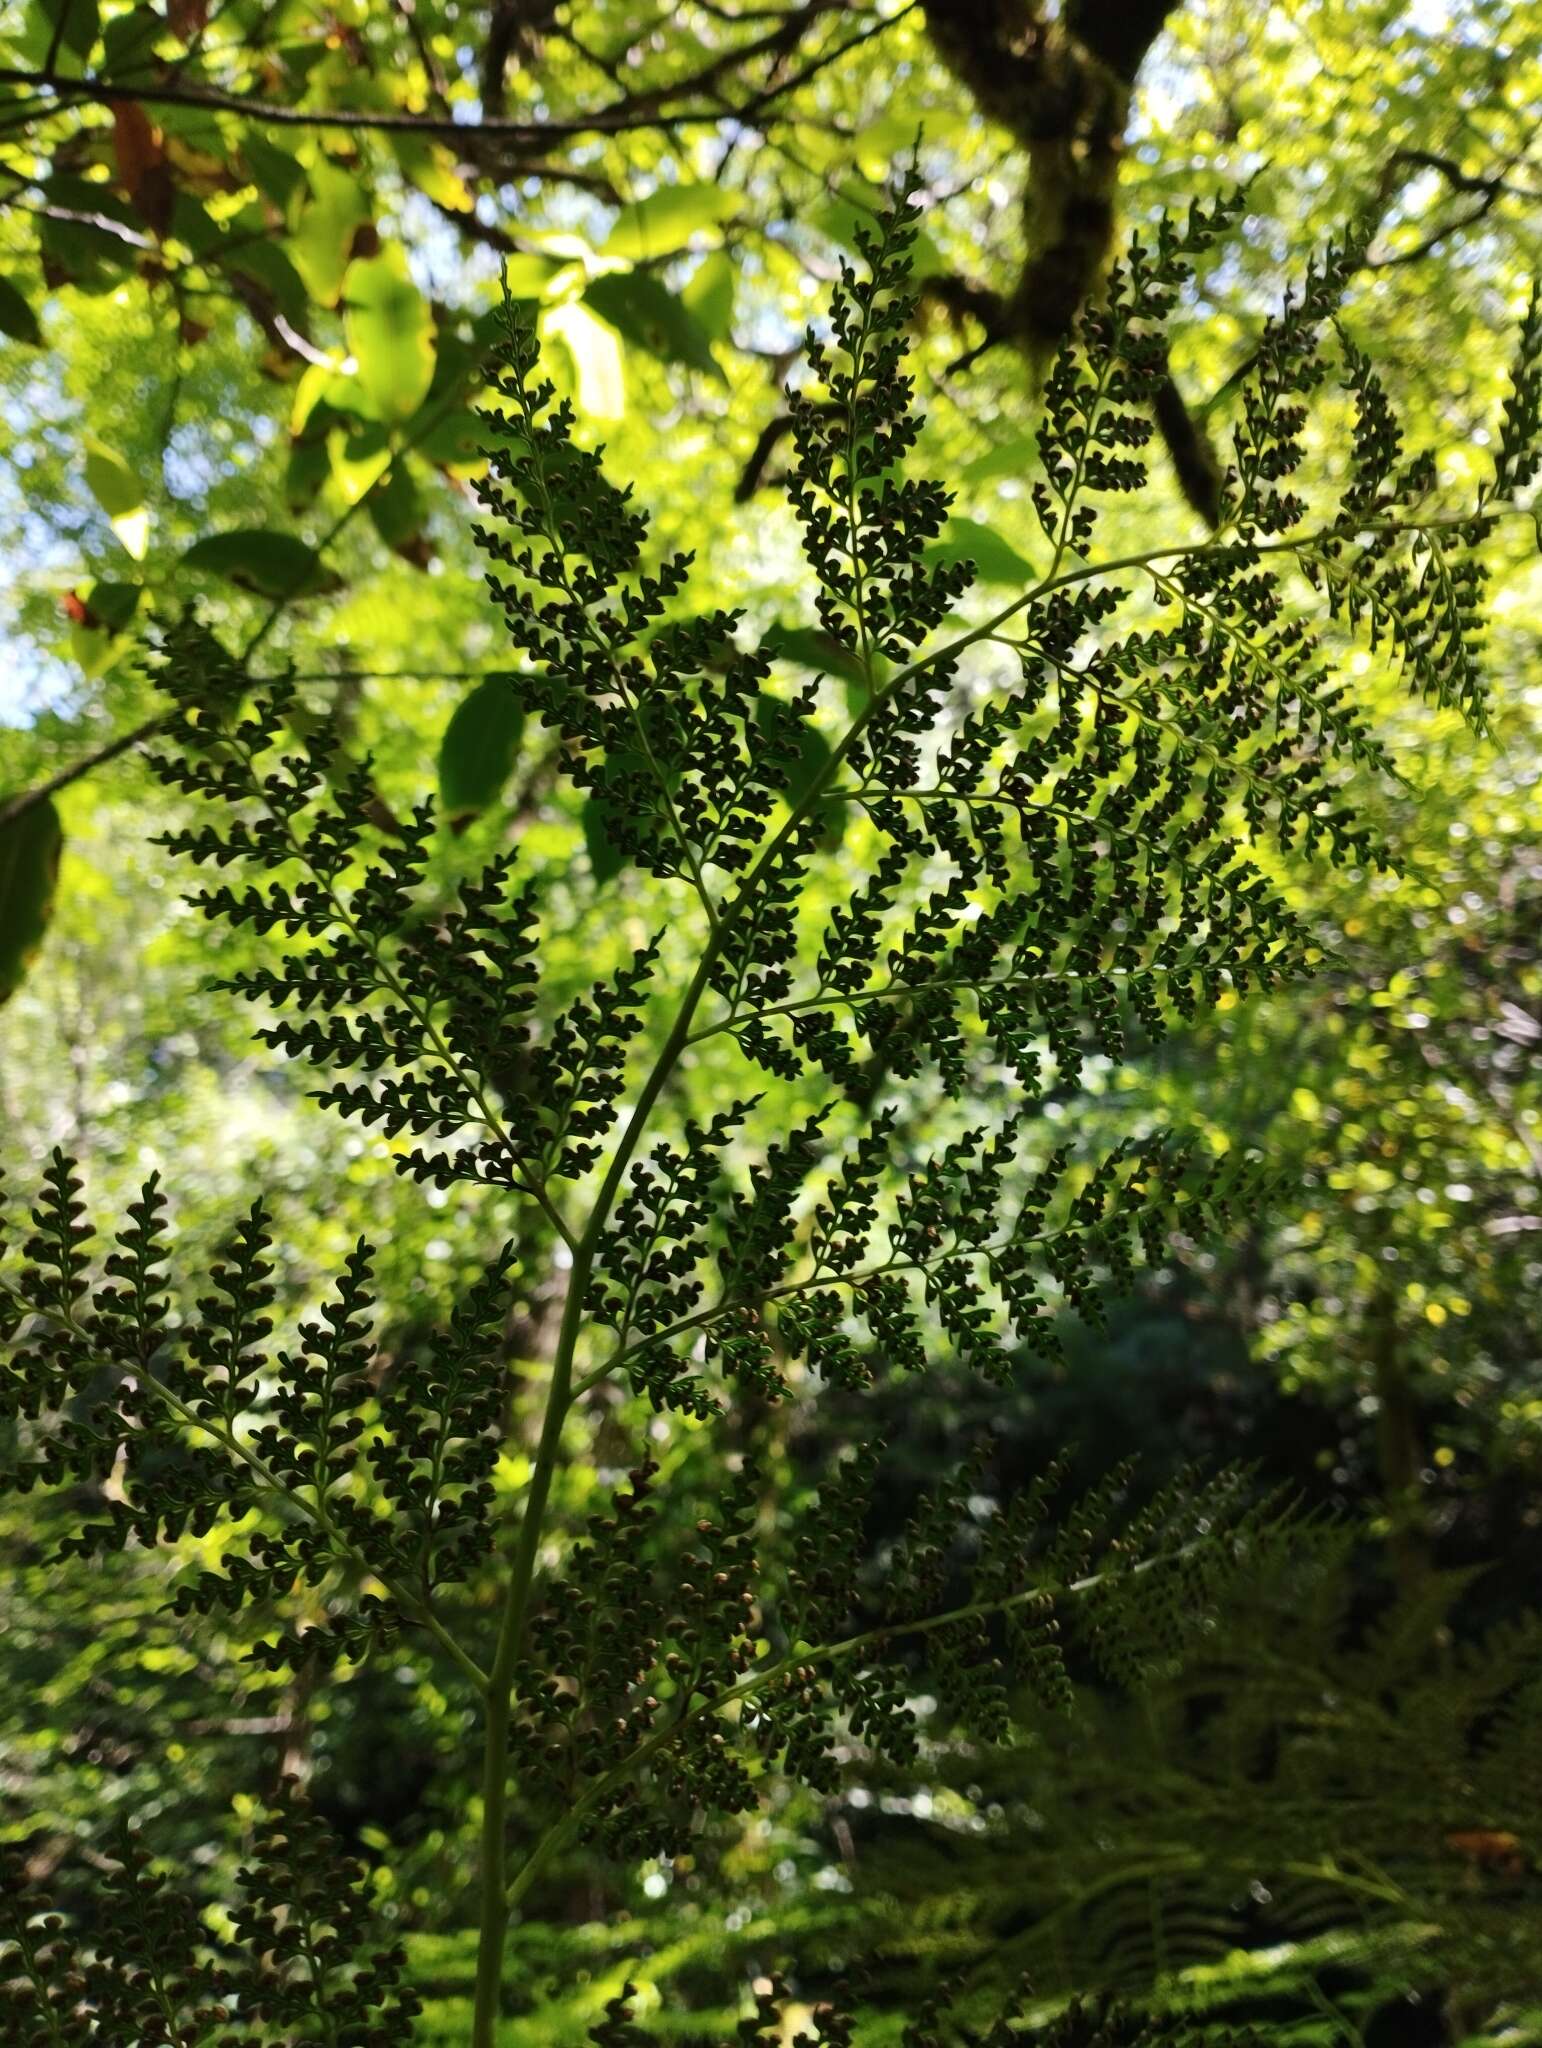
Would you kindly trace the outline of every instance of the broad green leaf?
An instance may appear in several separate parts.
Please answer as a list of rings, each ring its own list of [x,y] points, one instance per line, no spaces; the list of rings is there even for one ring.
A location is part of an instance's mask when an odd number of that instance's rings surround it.
[[[115,632],[126,627],[137,611],[143,592],[139,584],[96,581],[80,588],[78,594],[87,607],[92,618],[103,629]]]
[[[60,606],[69,622],[70,651],[85,676],[93,678],[106,674],[124,654],[127,644],[121,636],[136,612],[142,593],[139,585],[89,580],[65,595]]]
[[[959,473],[960,483],[969,484],[988,482],[1007,477],[1023,477],[1036,467],[1039,457],[1034,443],[1027,436],[1016,436],[987,451],[963,467]]]
[[[182,559],[185,568],[216,576],[267,597],[284,598],[318,594],[338,587],[338,579],[325,568],[315,550],[296,536],[268,529],[252,528],[233,530],[206,537],[187,550]]]
[[[573,365],[576,400],[580,410],[592,418],[615,421],[623,416],[625,405],[625,389],[620,347],[615,329],[579,303],[568,303],[547,313],[542,320],[542,336],[555,336],[563,345]]]
[[[579,234],[563,231],[528,229],[522,233],[522,240],[533,248],[562,261],[564,265],[577,265],[586,275],[596,252],[591,240]]]
[[[475,198],[457,171],[455,156],[443,143],[408,132],[398,132],[390,136],[390,147],[407,178],[434,203],[451,213],[470,213]]]
[[[696,232],[719,224],[737,208],[736,195],[710,183],[661,186],[649,195],[625,206],[604,245],[604,254],[634,262],[667,255],[684,246]]]
[[[1026,587],[1034,581],[1034,568],[1013,546],[991,528],[968,518],[955,517],[949,520],[940,539],[925,550],[922,559],[927,566],[950,565],[966,560],[974,562],[978,582]]]
[[[557,258],[540,253],[526,252],[511,255],[506,260],[501,273],[501,281],[506,284],[510,298],[519,301],[541,301],[558,278],[573,270],[574,266]]]
[[[173,195],[170,213],[169,233],[187,246],[194,255],[203,260],[218,261],[228,233],[225,224],[215,220],[202,200],[184,190],[178,190]]]
[[[322,156],[310,166],[307,176],[309,196],[300,207],[288,250],[311,295],[322,305],[336,305],[349,265],[355,233],[369,217],[369,203],[357,180]]]
[[[812,224],[844,250],[857,254],[859,237],[873,234],[879,216],[888,202],[877,187],[869,186],[858,180],[851,180],[841,186],[835,195],[813,211]],[[918,278],[937,274],[947,267],[934,239],[922,228],[917,231],[913,252],[912,274]]]
[[[265,290],[280,313],[297,329],[304,330],[311,303],[306,286],[294,264],[278,241],[250,240],[228,253],[216,251],[216,258],[226,270],[250,278]]]
[[[166,25],[159,14],[147,5],[140,4],[108,21],[102,27],[102,51],[95,68],[100,75],[121,83],[153,75],[162,61],[156,47]],[[157,109],[157,125],[166,126],[163,110]]]
[[[150,515],[147,507],[141,506],[111,519],[113,531],[128,554],[136,561],[143,561],[148,545],[150,526]]]
[[[131,203],[106,182],[87,178],[69,170],[55,170],[46,179],[44,189],[49,205],[67,212],[93,217],[110,226],[117,225],[143,243],[142,225]]]
[[[88,485],[101,508],[112,518],[136,509],[144,502],[144,492],[140,481],[123,458],[100,440],[88,435],[86,441],[85,477]]]
[[[497,801],[514,767],[524,728],[524,716],[508,680],[493,676],[476,685],[459,703],[445,728],[438,756],[438,783],[440,811],[453,828],[461,829],[471,816]]]
[[[582,807],[581,824],[595,882],[603,884],[628,865],[631,857],[611,834],[611,820],[618,816],[618,808],[613,800],[600,793],[591,793]],[[645,755],[637,751],[622,749],[611,756],[608,766],[626,776],[642,776],[652,783],[653,772]]]
[[[46,282],[54,289],[65,282],[90,295],[99,296],[120,286],[125,272],[137,262],[139,251],[134,244],[106,229],[84,221],[49,214],[38,221],[38,245]]]
[[[387,430],[378,423],[333,428],[327,435],[327,444],[332,473],[348,503],[356,504],[369,493],[391,461],[391,448]]]
[[[475,414],[463,409],[450,413],[420,435],[414,434],[413,445],[425,460],[449,469],[481,469],[485,463],[483,451],[490,431]]]
[[[233,169],[234,143],[224,124],[226,118],[215,109],[198,106],[155,102],[156,125],[162,130],[167,157],[179,171],[186,171],[203,190],[203,180],[217,184],[224,190]],[[151,12],[143,6],[136,10],[142,19]]]
[[[118,288],[125,270],[136,266],[152,243],[131,207],[107,186],[66,173],[55,172],[43,187],[49,211],[41,215],[36,226],[45,279],[52,286],[65,281],[94,296]]]
[[[13,339],[31,346],[41,346],[42,336],[36,315],[29,303],[11,279],[0,273],[0,331]]]
[[[918,139],[918,132],[924,129],[924,142],[932,149],[948,144],[968,127],[968,115],[933,105],[927,108],[923,121],[915,111],[884,114],[862,128],[850,141],[841,144],[844,161],[857,164],[865,175],[881,183],[896,174],[896,168],[908,162]]]
[[[831,747],[821,733],[810,724],[804,729],[798,758],[789,771],[784,791],[788,802],[795,806],[805,799],[815,780],[827,768],[832,756]],[[826,818],[826,844],[838,843],[844,832],[844,806],[816,806]],[[770,725],[772,706],[763,696],[757,707],[757,720],[763,728]]]
[[[581,823],[594,881],[602,885],[612,878],[628,864],[629,856],[610,836],[609,825],[613,807],[602,798],[591,796],[582,806]]]
[[[367,420],[378,429],[382,423],[374,418],[374,410],[357,377],[343,369],[337,360],[312,362],[301,375],[295,387],[289,422],[291,432],[298,435],[310,432],[312,420],[321,411],[352,420]]]
[[[100,25],[98,0],[34,0],[34,11],[42,18],[43,32],[41,38],[44,54],[56,43],[58,52],[69,52],[83,60],[89,57],[97,41]]]
[[[349,346],[357,364],[360,381],[383,419],[401,421],[411,416],[426,396],[433,379],[435,355],[433,317],[411,277],[401,245],[392,242],[376,255],[351,262],[343,283],[344,324]]]
[[[291,511],[303,511],[311,505],[331,472],[331,457],[327,433],[312,432],[292,439],[285,471],[285,501]]]
[[[93,680],[100,678],[113,669],[125,650],[124,644],[113,634],[71,622],[69,630],[69,651],[84,677]]]
[[[115,451],[89,434],[86,438],[85,476],[88,487],[109,519],[115,533],[127,552],[136,560],[142,560],[148,542],[149,515],[144,503],[144,488],[126,461]]]
[[[63,836],[57,811],[51,799],[45,799],[8,822],[0,822],[0,1004],[14,993],[44,936],[53,906]],[[0,796],[0,811],[4,811],[6,799]]]
[[[730,338],[734,308],[737,279],[734,263],[725,250],[715,250],[705,256],[681,291],[681,301],[710,341],[725,342]]]
[[[866,686],[867,678],[861,660],[823,629],[774,624],[762,635],[761,648],[766,654],[795,663],[816,673],[834,676],[850,683]]]
[[[801,803],[808,794],[816,779],[828,767],[832,751],[828,743],[812,725],[805,728],[798,759],[790,771],[787,786],[787,796],[793,804]]]
[[[415,566],[426,569],[432,557],[432,550],[424,532],[427,514],[425,503],[406,457],[399,453],[391,469],[369,494],[367,510],[376,532],[391,550]]]
[[[713,357],[707,336],[680,299],[655,278],[645,273],[611,273],[595,279],[587,288],[583,301],[628,340],[665,362],[678,363],[725,382],[724,373]]]
[[[242,132],[241,155],[256,185],[279,210],[286,213],[306,184],[306,171],[289,152],[278,147],[249,125]]]

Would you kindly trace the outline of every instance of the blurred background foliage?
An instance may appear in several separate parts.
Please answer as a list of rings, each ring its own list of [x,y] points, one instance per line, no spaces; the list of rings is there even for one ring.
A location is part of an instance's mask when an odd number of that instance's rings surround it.
[[[420,1194],[378,1145],[321,1116],[206,979],[252,938],[208,939],[150,833],[177,820],[137,756],[157,709],[136,654],[147,623],[190,599],[266,673],[291,663],[348,757],[369,755],[383,817],[440,793],[439,882],[516,837],[542,892],[549,976],[584,985],[647,936],[650,890],[554,780],[547,742],[481,686],[504,657],[468,539],[480,360],[499,281],[538,306],[548,368],[655,519],[655,546],[695,551],[695,604],[756,592],[746,630],[775,631],[790,686],[819,671],[833,707],[847,682],[796,603],[795,529],[777,488],[782,386],[800,382],[802,334],[890,167],[917,143],[925,188],[922,463],[958,493],[951,535],[1001,597],[1042,547],[1029,505],[1040,359],[1009,309],[1073,183],[1113,135],[1117,232],[1246,180],[1247,226],[1179,315],[1172,368],[1196,434],[1224,436],[1227,397],[1282,286],[1352,216],[1376,222],[1345,321],[1452,482],[1493,410],[1539,248],[1542,10],[1528,0],[1188,0],[1174,7],[612,5],[337,0],[16,0],[0,10],[0,522],[7,655],[0,698],[0,1159],[23,1187],[53,1143],[75,1150],[104,1209],[162,1168],[183,1242],[202,1248],[262,1184],[276,1199],[287,1314],[301,1315],[361,1224],[380,1245],[384,1360],[397,1360],[514,1227],[526,1281],[508,1339],[512,1424],[498,1484],[519,1490],[562,1286],[552,1243],[493,1193]],[[1188,1248],[1055,1363],[1023,1357],[1004,1391],[943,1368],[874,1393],[899,1477],[853,1574],[876,1570],[911,1493],[983,1435],[1002,1485],[1073,1446],[1087,1478],[1136,1453],[1154,1474],[1240,1457],[1345,1522],[1335,1584],[1261,1599],[1253,1630],[1156,1699],[1051,1728],[1025,1703],[1012,1750],[973,1755],[926,1701],[923,1763],[900,1783],[855,1750],[839,1797],[780,1790],[754,1818],[705,1828],[696,1855],[617,1874],[569,1857],[516,1927],[509,2048],[579,2041],[628,1977],[662,2039],[720,2039],[775,1966],[810,2000],[863,1957],[876,2042],[946,1976],[980,1992],[1027,1969],[1045,2007],[1090,1984],[1169,2010],[1251,2018],[1284,2043],[1542,2042],[1542,1780],[1483,1788],[1467,1765],[1536,1648],[1525,1613],[1542,1581],[1542,683],[1529,533],[1501,531],[1493,735],[1408,707],[1371,653],[1357,683],[1418,773],[1385,807],[1400,870],[1291,880],[1324,956],[1316,981],[1085,1068],[1044,1103],[1044,1144],[1182,1121],[1270,1158],[1275,1188],[1224,1244]],[[68,1499],[15,1503],[0,1523],[0,1829],[51,1872],[127,1811],[217,1900],[258,1797],[293,1772],[376,1870],[382,1909],[409,1930],[429,2043],[465,2038],[474,1768],[453,1684],[417,1643],[328,1684],[243,1662],[244,1636],[184,1629],[160,1608],[200,1544],[58,1572],[42,1564]],[[795,1495],[853,1433],[842,1399],[813,1388],[738,1423]],[[632,1431],[608,1394],[590,1405],[591,1454],[563,1479],[562,1530],[631,1458]],[[1031,91],[1121,24],[1139,48],[1086,73],[1119,104],[1049,119]],[[1297,1827],[1290,1775],[1302,1742],[1346,1759],[1340,1811]],[[998,66],[1027,109],[1015,123],[957,54],[1010,31]],[[678,1083],[701,1114],[722,1078],[706,1045]],[[1198,530],[1175,478],[1161,507],[1107,515]],[[661,1442],[666,1484],[688,1482],[690,1431]],[[58,783],[52,802],[5,822],[5,800]]]

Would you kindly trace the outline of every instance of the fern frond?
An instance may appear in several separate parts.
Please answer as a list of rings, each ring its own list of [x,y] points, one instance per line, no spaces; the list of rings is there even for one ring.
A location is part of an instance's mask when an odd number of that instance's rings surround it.
[[[190,1898],[154,1863],[138,1830],[121,1829],[92,1891],[90,1925],[72,1929],[26,1872],[24,1858],[11,1851],[0,1884],[0,1996],[24,2031],[15,2040],[75,2048],[126,2048],[126,2044],[177,2043],[180,2048],[261,2048],[277,2040],[315,2039],[378,2048],[399,2042],[421,2005],[404,1983],[405,1952],[375,1938],[366,1872],[342,1854],[328,1831],[289,1787],[257,1823],[251,1860],[241,1871],[232,1942],[217,1941]]]

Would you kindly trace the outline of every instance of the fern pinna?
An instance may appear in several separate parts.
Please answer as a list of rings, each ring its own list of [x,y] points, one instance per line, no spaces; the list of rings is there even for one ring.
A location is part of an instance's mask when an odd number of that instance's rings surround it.
[[[492,1260],[422,1364],[382,1380],[373,1367],[371,1247],[361,1239],[292,1347],[274,1340],[270,1216],[258,1202],[203,1280],[170,1271],[165,1196],[154,1181],[100,1250],[71,1160],[56,1155],[3,1286],[11,1485],[96,1483],[103,1508],[66,1547],[80,1553],[239,1523],[218,1572],[187,1572],[175,1597],[185,1613],[247,1605],[274,1618],[254,1654],[276,1664],[356,1658],[400,1630],[431,1634],[481,1718],[484,1741],[475,2044],[495,2041],[507,1919],[565,1843],[624,1856],[678,1849],[698,1812],[750,1807],[769,1768],[827,1786],[850,1752],[913,1755],[921,1682],[983,1740],[1002,1734],[1011,1682],[1061,1706],[1086,1661],[1121,1682],[1170,1665],[1280,1519],[1234,1474],[1177,1487],[1135,1510],[1124,1473],[1069,1510],[1052,1485],[995,1502],[984,1467],[943,1480],[871,1589],[850,1570],[883,1451],[855,1443],[807,1507],[766,1533],[754,1458],[726,1437],[688,1540],[656,1508],[649,1430],[714,1431],[811,1376],[850,1391],[946,1350],[997,1376],[1009,1342],[1053,1349],[1057,1320],[1185,1236],[1213,1236],[1259,1176],[1173,1133],[1145,1131],[1102,1158],[1044,1139],[1047,1079],[1310,969],[1310,946],[1279,878],[1296,857],[1381,862],[1367,784],[1396,770],[1341,670],[1361,642],[1390,645],[1416,694],[1482,723],[1478,543],[1533,475],[1542,376],[1537,318],[1528,319],[1491,485],[1457,510],[1439,502],[1428,457],[1408,458],[1372,365],[1334,325],[1355,249],[1332,250],[1266,330],[1244,392],[1222,527],[1208,539],[1099,554],[1101,507],[1143,487],[1168,314],[1197,260],[1239,217],[1227,200],[1136,242],[1047,383],[1034,502],[1048,557],[1033,587],[988,616],[960,618],[973,570],[941,548],[950,494],[910,471],[919,426],[904,365],[916,204],[900,198],[807,344],[812,390],[793,397],[795,509],[820,627],[857,683],[841,707],[822,679],[795,691],[736,611],[681,618],[689,561],[648,557],[648,525],[540,377],[534,329],[511,307],[495,366],[480,546],[520,664],[506,684],[558,739],[562,773],[603,807],[655,928],[620,969],[566,1000],[543,987],[541,889],[510,852],[436,907],[423,886],[436,821],[428,804],[382,837],[366,769],[337,785],[326,730],[295,739],[297,684],[253,680],[195,620],[166,629],[159,672],[174,709],[160,774],[214,813],[167,844],[211,872],[198,907],[282,944],[224,984],[259,1007],[266,1046],[321,1070],[320,1100],[390,1138],[400,1171],[433,1188],[474,1183],[497,1214],[556,1247],[567,1288],[537,1445],[507,1529],[491,1478],[509,1405],[502,1331],[518,1273],[512,1248]],[[402,1999],[337,1905],[320,1969],[283,1919],[242,1923],[271,2003],[233,2012],[221,1974],[167,1908],[177,1978],[208,1971],[207,2018],[134,2019],[138,2039],[378,2039],[383,2021],[327,2016],[329,1971],[389,2017]],[[124,2039],[112,1979],[127,1922],[104,1913],[89,1966],[49,1975],[65,1932],[24,1912],[3,1934],[36,2039]],[[634,1396],[636,1467],[552,1566],[550,1489],[604,1382]],[[1309,408],[1336,367],[1356,416],[1347,473],[1304,485]],[[724,1094],[705,1122],[678,1114],[671,1081],[708,1060]],[[330,1589],[328,1624],[300,1629],[287,1614],[296,1585]],[[501,1576],[496,1621],[457,1596],[490,1568]],[[1066,2039],[1135,2039],[1120,2023],[1083,2015]],[[634,2038],[622,2001],[595,2038]]]

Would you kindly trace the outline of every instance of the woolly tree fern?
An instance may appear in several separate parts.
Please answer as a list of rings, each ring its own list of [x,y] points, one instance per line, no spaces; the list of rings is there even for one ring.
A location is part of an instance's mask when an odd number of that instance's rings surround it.
[[[504,1528],[491,1478],[503,1424],[511,1253],[491,1262],[422,1365],[376,1382],[370,1245],[361,1240],[291,1347],[274,1339],[270,1218],[259,1199],[204,1280],[170,1271],[164,1195],[154,1181],[100,1250],[71,1161],[54,1158],[5,1284],[13,1486],[96,1481],[102,1510],[66,1546],[73,1554],[225,1527],[221,1569],[184,1577],[181,1609],[284,1611],[295,1586],[364,1588],[321,1628],[280,1622],[255,1653],[274,1664],[356,1657],[402,1630],[431,1633],[480,1711],[484,1742],[475,2044],[494,2042],[507,1918],[565,1843],[632,1857],[680,1847],[697,1812],[747,1809],[768,1770],[832,1785],[839,1740],[900,1761],[914,1754],[919,1683],[983,1739],[1004,1733],[1009,1682],[1067,1702],[1067,1639],[1119,1681],[1171,1663],[1277,1519],[1227,1474],[1132,1508],[1123,1474],[1068,1510],[1051,1480],[980,1521],[973,1473],[944,1477],[889,1560],[881,1595],[868,1600],[850,1570],[882,1447],[860,1446],[781,1535],[763,1536],[754,1461],[723,1450],[688,1540],[658,1512],[646,1455],[557,1567],[543,1567],[554,1473],[578,1445],[585,1392],[611,1380],[686,1431],[808,1374],[846,1390],[948,1351],[999,1376],[1007,1340],[1049,1348],[1062,1305],[1085,1312],[1178,1233],[1212,1235],[1253,1180],[1158,1132],[1093,1160],[1037,1142],[1046,1061],[1059,1069],[1306,969],[1304,930],[1251,848],[1377,862],[1364,786],[1393,768],[1336,665],[1357,640],[1388,645],[1416,693],[1482,723],[1477,543],[1531,478],[1540,391],[1535,317],[1499,435],[1495,482],[1463,509],[1439,508],[1427,458],[1407,459],[1373,367],[1332,325],[1356,249],[1332,250],[1266,331],[1244,396],[1224,525],[1213,538],[1100,556],[1100,506],[1142,487],[1167,314],[1197,258],[1238,215],[1227,201],[1134,247],[1048,381],[1035,504],[1049,553],[1039,582],[979,624],[954,619],[973,571],[935,554],[949,493],[910,471],[918,427],[903,363],[916,206],[901,200],[847,273],[808,358],[823,394],[795,398],[793,495],[820,625],[864,683],[838,731],[817,686],[785,695],[764,652],[738,646],[739,613],[679,618],[688,561],[646,562],[647,523],[540,379],[534,333],[512,308],[497,359],[482,550],[521,665],[508,686],[560,738],[563,772],[597,801],[659,915],[655,937],[575,1001],[547,995],[537,878],[500,856],[441,914],[423,910],[430,808],[381,841],[366,776],[332,787],[327,733],[292,738],[292,684],[257,686],[196,622],[167,631],[160,674],[174,706],[162,776],[212,812],[168,843],[211,874],[197,902],[212,920],[269,935],[272,963],[233,976],[272,1050],[321,1070],[320,1100],[391,1138],[401,1171],[431,1188],[478,1183],[494,1206],[533,1203],[562,1245],[567,1293],[530,1480]],[[177,1982],[206,1969],[200,2017],[143,2021],[138,2039],[374,2039],[373,2020],[329,2017],[328,1983],[391,2017],[401,2001],[344,1905],[320,1944],[300,1941],[289,1922],[248,1915],[241,1931],[274,2006],[244,2004],[168,1906],[164,1940]],[[107,1984],[150,1937],[105,1914],[102,1956],[51,1990],[32,1934],[10,1923],[8,1973],[33,1983],[36,2038],[130,2039]],[[1337,374],[1356,412],[1347,473],[1324,506],[1299,491],[1309,402]],[[681,1121],[669,1088],[685,1061],[743,1073],[705,1122]],[[489,1568],[502,1576],[498,1619],[456,1605],[455,1588]],[[982,695],[971,658],[1007,648],[1017,680]],[[919,1127],[905,1111],[920,1095],[953,1106]],[[598,2039],[633,2038],[619,2006]],[[1089,2017],[1087,2040],[1135,2038]]]

